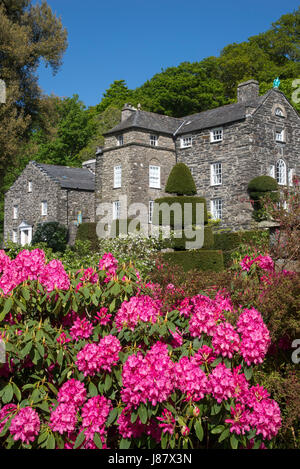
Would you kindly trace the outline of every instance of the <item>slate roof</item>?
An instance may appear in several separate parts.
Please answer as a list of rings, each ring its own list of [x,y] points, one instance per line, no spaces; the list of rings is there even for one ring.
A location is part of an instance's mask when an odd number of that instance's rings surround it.
[[[61,188],[78,190],[93,191],[95,190],[95,177],[92,172],[85,168],[80,168],[65,166],[52,165],[48,164],[44,164],[33,161],[33,164],[46,174],[57,183],[61,186]]]
[[[198,130],[215,127],[229,123],[241,120],[246,118],[246,109],[249,105],[253,107],[257,107],[262,103],[266,95],[257,98],[254,102],[244,103],[234,103],[180,118],[176,118],[140,110],[134,111],[129,117],[107,132],[105,135],[114,134],[132,128],[137,128],[164,133],[171,135],[178,135]]]

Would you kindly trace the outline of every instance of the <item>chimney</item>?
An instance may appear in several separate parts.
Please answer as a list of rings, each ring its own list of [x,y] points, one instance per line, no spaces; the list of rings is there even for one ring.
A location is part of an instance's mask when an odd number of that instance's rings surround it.
[[[132,113],[137,111],[137,109],[133,107],[130,103],[126,103],[122,109],[121,118],[121,122],[122,122],[128,118],[132,115]]]
[[[237,99],[238,103],[250,103],[254,101],[256,101],[259,96],[259,85],[258,81],[252,79],[245,82],[239,84],[237,88]]]

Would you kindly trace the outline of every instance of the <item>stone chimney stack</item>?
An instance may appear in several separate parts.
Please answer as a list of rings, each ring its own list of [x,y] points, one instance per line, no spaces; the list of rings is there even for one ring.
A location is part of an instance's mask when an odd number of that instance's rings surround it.
[[[245,82],[239,84],[237,88],[237,97],[238,103],[250,103],[256,100],[259,96],[259,85],[258,81],[252,79]]]
[[[97,159],[90,159],[92,160],[88,160],[82,163],[82,168],[87,169],[88,169],[94,174],[95,174],[96,160]]]
[[[126,104],[125,104],[122,110],[121,118],[121,122],[122,122],[131,116],[132,113],[137,111],[138,110],[129,103],[128,103]]]

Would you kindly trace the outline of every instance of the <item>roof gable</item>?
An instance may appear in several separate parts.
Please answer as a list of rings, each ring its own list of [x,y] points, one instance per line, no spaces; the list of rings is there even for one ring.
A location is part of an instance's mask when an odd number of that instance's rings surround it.
[[[52,165],[40,163],[33,161],[32,163],[55,182],[60,185],[61,188],[69,189],[90,191],[94,191],[95,185],[95,176],[90,170],[83,168],[70,167],[66,166]]]

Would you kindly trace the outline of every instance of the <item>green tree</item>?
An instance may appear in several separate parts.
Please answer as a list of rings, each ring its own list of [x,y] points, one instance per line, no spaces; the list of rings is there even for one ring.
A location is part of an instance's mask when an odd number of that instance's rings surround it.
[[[115,80],[110,86],[109,90],[106,90],[101,101],[97,106],[96,109],[98,113],[105,111],[108,107],[112,106],[121,109],[125,103],[132,100],[133,96],[133,91],[129,90],[124,80]]]

